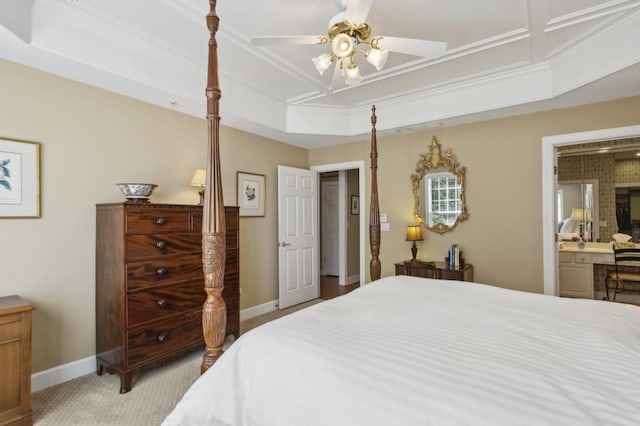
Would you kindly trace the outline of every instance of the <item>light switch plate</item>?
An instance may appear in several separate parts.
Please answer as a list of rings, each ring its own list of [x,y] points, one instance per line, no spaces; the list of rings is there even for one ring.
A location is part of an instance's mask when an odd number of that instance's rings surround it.
[[[381,231],[384,232],[388,232],[390,229],[390,224],[387,222],[383,222],[385,223],[381,223]]]
[[[385,223],[388,222],[387,214],[385,213],[381,213],[380,216],[380,221],[381,223]]]

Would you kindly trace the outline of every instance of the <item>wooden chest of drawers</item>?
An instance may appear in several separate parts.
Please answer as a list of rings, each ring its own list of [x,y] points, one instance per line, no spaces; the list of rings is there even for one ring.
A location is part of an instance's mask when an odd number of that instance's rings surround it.
[[[31,313],[33,306],[18,296],[0,297],[0,425],[23,426],[32,425],[31,394]]]
[[[202,206],[140,203],[97,204],[96,221],[96,342],[97,372],[100,376],[105,371],[121,374],[121,394],[130,390],[134,372],[141,368],[156,365],[180,356],[204,344],[201,322],[201,309],[205,299],[201,249]],[[227,307],[227,335],[239,336],[239,284],[238,207],[226,207],[226,260],[223,296]]]

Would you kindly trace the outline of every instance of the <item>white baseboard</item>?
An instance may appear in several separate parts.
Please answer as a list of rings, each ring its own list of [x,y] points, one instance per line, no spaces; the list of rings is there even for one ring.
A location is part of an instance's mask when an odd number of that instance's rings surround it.
[[[31,376],[31,393],[36,392],[76,378],[96,371],[96,356],[89,356],[89,357],[75,361],[33,374]],[[241,310],[240,315],[240,322],[260,315],[278,310],[278,301],[274,300],[266,303]]]
[[[360,274],[358,273],[359,274],[352,275],[348,277],[347,277],[345,286],[346,285],[349,285],[360,281]]]
[[[96,356],[90,356],[85,358],[36,373],[31,375],[31,391],[36,392],[47,388],[76,378],[96,371]]]
[[[275,311],[278,309],[278,300],[274,300],[269,302],[265,303],[241,310],[240,313],[240,321],[242,321],[256,317],[260,315]]]

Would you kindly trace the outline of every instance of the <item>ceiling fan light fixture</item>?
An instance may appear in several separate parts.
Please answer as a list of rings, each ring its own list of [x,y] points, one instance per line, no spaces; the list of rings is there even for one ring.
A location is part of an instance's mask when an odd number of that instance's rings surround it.
[[[344,33],[342,33],[335,36],[332,41],[332,50],[335,55],[339,57],[346,57],[350,56],[353,52],[355,48],[353,40],[350,36]]]
[[[382,50],[374,47],[370,47],[372,48],[368,49],[365,55],[367,61],[372,65],[379,71],[383,68],[386,63],[388,56],[388,50]]]
[[[351,63],[344,71],[345,77],[345,85],[356,85],[360,83],[363,79],[362,75],[359,72],[359,68],[355,63]]]
[[[313,63],[320,74],[323,75],[326,70],[331,66],[335,58],[333,54],[329,53],[325,53],[317,57],[312,58]]]

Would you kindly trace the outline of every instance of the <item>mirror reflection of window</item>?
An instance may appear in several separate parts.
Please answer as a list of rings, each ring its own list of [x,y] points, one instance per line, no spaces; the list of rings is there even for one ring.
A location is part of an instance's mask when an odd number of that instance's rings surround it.
[[[465,200],[465,168],[459,164],[451,149],[443,151],[435,136],[433,136],[427,153],[420,154],[416,165],[415,172],[411,176],[411,182],[414,199],[414,215],[416,222],[420,223],[428,230],[441,234],[452,231],[458,223],[466,220],[469,216]]]
[[[563,205],[564,191],[558,187],[556,196],[557,216],[557,221],[559,228],[560,229],[563,224],[564,218],[564,203]]]
[[[454,175],[448,172],[442,172],[440,173],[430,173],[425,176],[426,182],[425,188],[426,190],[425,198],[429,207],[427,218],[429,226],[434,226],[440,223],[449,226],[453,225],[462,211],[461,196],[461,186]]]

